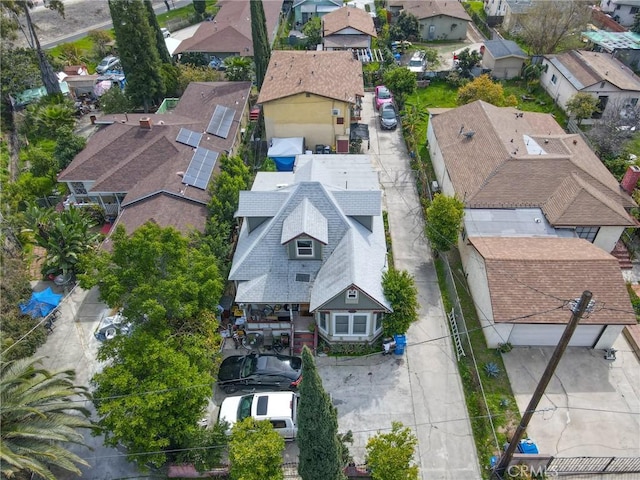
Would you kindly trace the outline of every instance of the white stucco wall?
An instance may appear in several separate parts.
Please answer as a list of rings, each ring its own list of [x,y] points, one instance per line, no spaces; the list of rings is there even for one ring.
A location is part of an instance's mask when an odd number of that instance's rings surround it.
[[[600,228],[593,243],[597,246],[609,253],[612,251],[623,232],[625,228],[621,227],[611,226],[606,226]]]
[[[624,328],[624,325],[608,325],[605,329],[598,341],[594,347],[594,349],[604,349],[611,348],[618,337],[622,332]]]
[[[564,110],[569,99],[579,91],[560,73],[560,71],[546,59],[542,63],[549,66],[547,71],[542,74],[540,80],[540,84],[547,92],[561,107]],[[609,98],[606,109],[617,108],[630,99],[635,98],[640,98],[640,92],[622,90],[607,81],[602,82],[591,86],[584,87],[581,91],[592,94],[595,97],[605,96]],[[594,120],[587,119],[582,122],[588,124]],[[551,82],[555,74],[557,80],[555,84]]]
[[[506,0],[486,0],[484,6],[484,10],[487,16],[504,16],[506,9]]]
[[[496,348],[502,343],[507,343],[512,327],[510,324],[495,324],[493,320],[493,314],[484,261],[476,249],[466,241],[459,241],[459,247],[461,259],[465,273],[467,277],[467,282],[476,307],[476,311],[482,327],[488,347],[492,348]]]
[[[545,59],[543,62],[544,65],[548,65],[547,71],[542,73],[540,80],[540,84],[555,101],[564,109],[567,101],[572,96],[578,92],[559,71],[556,67]],[[556,83],[552,83],[552,79],[555,74],[556,79]]]
[[[442,193],[448,196],[453,196],[456,194],[445,166],[443,156],[436,139],[435,134],[432,128],[432,122],[428,123],[427,138],[429,146],[429,152],[436,177]]]

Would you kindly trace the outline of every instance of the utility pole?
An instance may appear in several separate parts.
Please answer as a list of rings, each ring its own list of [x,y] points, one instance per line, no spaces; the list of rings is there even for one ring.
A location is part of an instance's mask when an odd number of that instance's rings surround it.
[[[574,332],[580,320],[585,312],[590,306],[592,295],[591,291],[584,291],[580,299],[573,308],[573,314],[559,341],[553,354],[535,390],[527,408],[524,413],[520,423],[510,443],[494,469],[492,479],[502,479],[504,473],[508,467],[514,453],[539,403]]]

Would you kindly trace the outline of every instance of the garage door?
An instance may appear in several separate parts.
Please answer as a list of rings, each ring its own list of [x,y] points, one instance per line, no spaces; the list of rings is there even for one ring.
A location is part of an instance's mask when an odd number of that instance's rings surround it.
[[[565,328],[565,325],[531,324],[517,324],[512,330],[509,341],[513,346],[556,346]],[[569,346],[580,346],[593,347],[598,339],[605,326],[601,325],[579,325],[575,331],[570,341]]]

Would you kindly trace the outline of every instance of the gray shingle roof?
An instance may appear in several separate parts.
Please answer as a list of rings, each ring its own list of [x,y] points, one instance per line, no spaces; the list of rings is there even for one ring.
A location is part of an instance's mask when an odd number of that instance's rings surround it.
[[[314,239],[325,245],[328,240],[327,219],[319,212],[307,198],[304,198],[288,217],[284,219],[282,229],[281,244],[285,244],[301,235],[305,235]]]
[[[492,56],[496,59],[512,56],[527,58],[526,53],[519,47],[517,43],[509,40],[499,39],[494,40],[488,40],[484,42],[485,47],[490,51]]]
[[[269,175],[273,175],[275,183],[282,178],[277,173],[261,172],[260,191],[241,192],[239,211],[244,216],[271,216],[249,233],[246,221],[242,226],[229,278],[239,282],[236,301],[250,303],[311,303],[315,309],[340,292],[353,284],[385,308],[389,308],[381,287],[382,274],[386,267],[386,247],[381,211],[381,190],[344,190],[344,181],[351,186],[358,184],[355,178],[359,174],[369,178],[373,170],[370,161],[360,163],[360,172],[353,168],[336,182],[340,187],[309,180],[315,178],[332,178],[331,171],[338,172],[342,163],[341,155],[321,155],[322,165],[311,166],[306,159],[303,163],[303,173],[300,177],[306,179],[287,186],[273,186],[273,191],[265,191]],[[305,233],[323,242],[322,260],[289,260],[286,246],[281,243],[294,238],[301,233]],[[348,216],[372,216],[372,231]],[[299,281],[299,273],[309,274],[310,282]],[[277,204],[270,208],[264,205],[270,198]],[[272,216],[264,214],[276,211]]]

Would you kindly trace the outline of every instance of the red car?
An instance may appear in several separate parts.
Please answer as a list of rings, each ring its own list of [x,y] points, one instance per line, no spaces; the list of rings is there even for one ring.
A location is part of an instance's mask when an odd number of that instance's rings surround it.
[[[381,105],[387,103],[393,103],[393,96],[389,89],[385,86],[381,85],[375,87],[375,107],[379,110]]]

